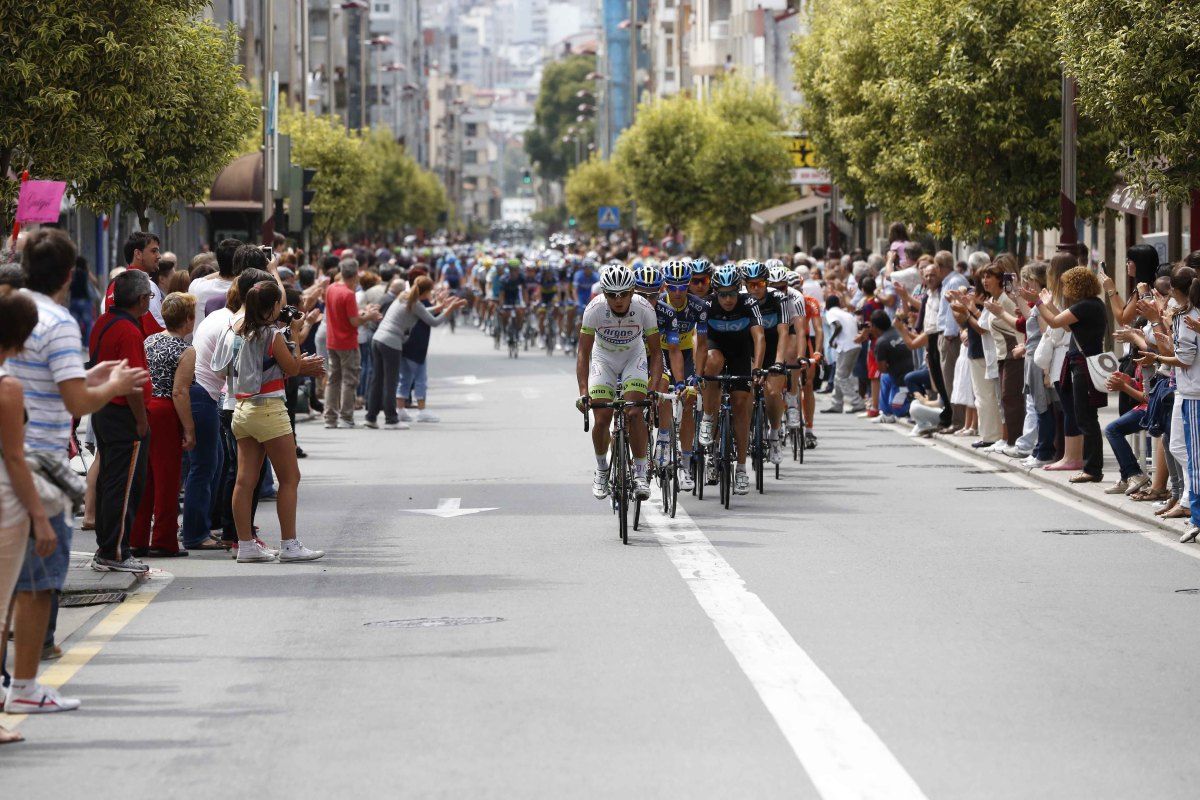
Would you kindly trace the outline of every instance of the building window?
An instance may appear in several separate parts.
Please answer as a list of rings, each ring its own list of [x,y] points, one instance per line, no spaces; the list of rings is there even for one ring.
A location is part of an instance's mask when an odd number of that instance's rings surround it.
[[[478,163],[478,151],[474,150],[465,150],[463,160],[465,164],[474,164]]]
[[[477,123],[467,123],[465,127],[465,135],[469,138],[473,138],[477,136]]]

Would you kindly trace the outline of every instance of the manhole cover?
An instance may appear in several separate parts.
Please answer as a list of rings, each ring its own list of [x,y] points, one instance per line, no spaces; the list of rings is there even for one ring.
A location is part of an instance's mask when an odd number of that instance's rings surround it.
[[[1041,532],[1046,533],[1068,536],[1092,535],[1111,534],[1121,534],[1134,533],[1135,531],[1120,529],[1046,529]]]
[[[972,486],[970,487],[956,487],[958,491],[979,492],[1005,491],[1012,490],[1027,490],[1028,487],[1008,486]]]
[[[425,628],[448,627],[494,623],[504,621],[501,617],[443,617],[441,618],[422,618],[376,621],[364,623],[364,627],[379,628]]]
[[[970,469],[968,470],[964,470],[965,474],[997,474],[1005,471],[1004,470],[998,469]]]
[[[1183,589],[1175,590],[1175,593],[1186,594],[1200,594],[1200,588],[1190,588],[1188,589]]]
[[[109,593],[89,593],[67,594],[61,596],[59,602],[60,607],[80,607],[124,602],[127,595],[123,592],[113,592]]]

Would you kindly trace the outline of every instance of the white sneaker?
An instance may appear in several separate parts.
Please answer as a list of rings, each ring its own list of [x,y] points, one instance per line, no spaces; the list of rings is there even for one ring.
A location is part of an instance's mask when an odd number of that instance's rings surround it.
[[[1041,468],[1050,464],[1054,463],[1054,459],[1039,459],[1032,455],[1021,462],[1021,466],[1032,469]]]
[[[256,540],[238,543],[236,562],[239,563],[251,563],[272,562],[276,561],[276,556],[271,553],[269,549]]]
[[[324,556],[326,552],[319,550],[312,550],[306,547],[297,540],[288,540],[283,543],[283,546],[278,556],[279,562],[305,562],[318,560]]]
[[[801,422],[799,411],[797,408],[789,407],[786,411],[786,421],[787,427],[795,429],[800,427],[802,423]]]
[[[689,468],[685,466],[678,469],[678,480],[681,491],[691,492],[694,488],[694,481],[690,473]]]
[[[405,408],[399,410],[398,415],[400,421],[405,422],[409,422],[413,421],[413,417],[409,414],[407,409]]]
[[[670,441],[661,441],[657,443],[655,458],[655,462],[658,467],[665,467],[669,459]]]
[[[876,423],[889,424],[893,424],[897,422],[896,416],[888,414],[882,414],[873,421]]]
[[[749,491],[749,479],[747,471],[735,471],[733,493],[739,495],[746,495]]]
[[[1200,534],[1200,527],[1189,524],[1180,538],[1180,543],[1190,543],[1196,540],[1198,534]]]
[[[985,452],[1003,453],[1008,446],[1007,443],[1002,440],[998,440],[990,446],[982,449]]]
[[[1126,495],[1131,495],[1145,488],[1151,481],[1151,477],[1144,473],[1142,473],[1128,480],[1129,485],[1126,491]]]
[[[604,470],[596,469],[593,484],[593,496],[599,500],[605,499],[609,494],[609,470]]]
[[[645,500],[649,499],[651,492],[647,478],[644,476],[635,476],[633,481],[635,497],[639,500]]]
[[[769,460],[772,465],[779,465],[782,461],[782,451],[780,439],[775,437],[770,440],[769,449]]]
[[[8,692],[5,707],[5,711],[10,714],[30,714],[49,713],[74,710],[80,707],[81,701],[77,699],[62,697],[55,689],[36,683],[18,693],[10,686]]]
[[[714,422],[710,419],[702,419],[699,431],[699,441],[701,445],[707,447],[713,445],[713,436]]]
[[[418,423],[435,423],[440,422],[440,417],[428,411],[421,410],[417,412],[415,419]]]
[[[1121,480],[1104,490],[1104,494],[1124,494],[1128,487],[1128,481],[1124,480]]]
[[[384,430],[407,430],[411,427],[409,423],[403,421],[399,421],[394,423],[387,423],[383,426]]]

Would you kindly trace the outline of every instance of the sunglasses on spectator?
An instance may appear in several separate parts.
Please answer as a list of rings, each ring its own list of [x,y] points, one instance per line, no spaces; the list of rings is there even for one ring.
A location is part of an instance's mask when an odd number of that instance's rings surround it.
[[[618,292],[606,292],[604,293],[607,298],[616,299],[622,299],[628,297],[632,294],[632,290],[625,290]]]

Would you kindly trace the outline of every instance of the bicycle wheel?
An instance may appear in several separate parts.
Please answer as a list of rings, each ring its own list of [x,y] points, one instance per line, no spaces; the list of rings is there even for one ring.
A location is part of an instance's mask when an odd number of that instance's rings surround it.
[[[801,427],[795,430],[795,435],[798,442],[798,457],[799,463],[803,464],[805,459],[805,450],[807,449],[805,435],[804,436],[805,430],[802,424]]]
[[[730,508],[733,474],[733,437],[729,410],[725,408],[721,413],[719,428],[720,444],[717,467],[719,472],[720,493],[721,501],[726,509]]]
[[[557,338],[557,333],[553,316],[547,313],[545,336],[547,355],[553,356],[555,350]]]
[[[680,466],[679,461],[678,436],[677,429],[672,424],[670,434],[670,452],[666,468],[665,482],[667,486],[666,495],[669,499],[669,511],[664,504],[664,511],[669,517],[674,518],[677,510],[679,489],[678,474]]]
[[[764,492],[764,478],[765,466],[764,449],[766,445],[765,438],[765,414],[761,396],[755,402],[752,424],[752,465],[756,476],[755,481],[756,489],[760,494]]]
[[[620,539],[624,544],[628,544],[628,464],[623,430],[618,430],[614,442],[614,452],[615,464],[613,465],[614,475],[613,490],[617,498],[617,503]]]

